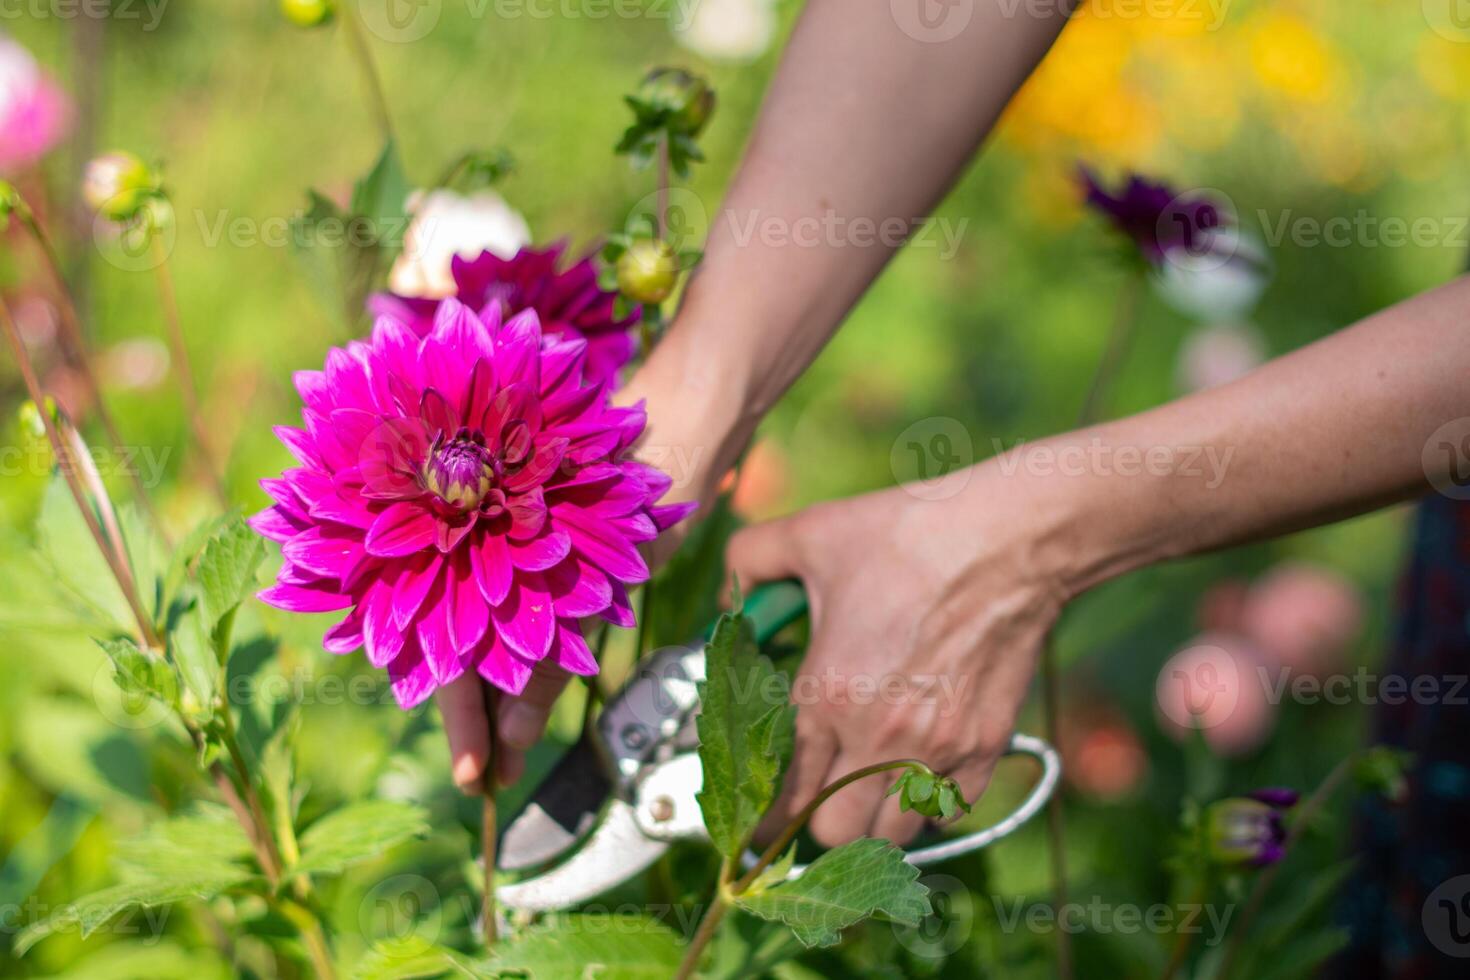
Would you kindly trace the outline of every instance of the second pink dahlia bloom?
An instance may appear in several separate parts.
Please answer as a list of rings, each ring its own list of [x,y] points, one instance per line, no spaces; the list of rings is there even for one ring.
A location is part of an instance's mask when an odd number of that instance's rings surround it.
[[[666,475],[625,455],[645,427],[644,411],[609,406],[607,382],[586,377],[587,340],[543,337],[539,316],[531,309],[502,322],[500,304],[491,303],[478,315],[454,299],[442,301],[425,336],[391,317],[379,318],[369,338],[329,352],[324,370],[296,374],[306,428],[279,427],[276,432],[301,465],[262,483],[275,504],[251,519],[256,531],[281,544],[284,562],[276,584],[259,595],[277,608],[305,612],[350,611],[323,639],[328,651],[345,654],[362,647],[373,666],[387,669],[397,701],[406,710],[471,669],[506,692],[521,693],[537,663],[546,659],[576,674],[593,675],[598,668],[578,621],[595,615],[623,627],[634,625],[626,588],[650,576],[636,548],[688,514],[692,505],[657,505],[672,482]]]
[[[589,379],[615,382],[618,371],[631,359],[637,347],[632,331],[639,318],[636,309],[621,317],[616,315],[617,294],[600,289],[595,261],[589,255],[560,270],[565,244],[556,244],[540,249],[525,247],[507,260],[487,250],[471,260],[456,255],[449,262],[457,299],[478,312],[490,304],[499,305],[506,317],[527,309],[536,311],[547,336],[585,339],[588,343],[585,373]],[[441,300],[400,296],[381,292],[368,299],[369,312],[408,325],[419,337],[429,332]]]
[[[0,35],[0,171],[11,171],[32,164],[50,150],[65,134],[70,115],[70,106],[63,92],[40,67],[27,49],[10,38]]]

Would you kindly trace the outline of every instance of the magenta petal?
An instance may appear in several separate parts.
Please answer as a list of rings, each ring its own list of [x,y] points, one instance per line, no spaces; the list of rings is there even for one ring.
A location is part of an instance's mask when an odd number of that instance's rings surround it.
[[[553,476],[561,465],[568,447],[568,440],[561,438],[543,438],[535,448],[530,458],[523,467],[506,478],[505,485],[508,490],[515,493],[521,493],[545,483]]]
[[[493,630],[488,639],[488,648],[480,657],[477,669],[481,677],[506,693],[517,696],[523,693],[533,673],[533,665],[514,653]]]
[[[388,667],[392,691],[401,709],[409,710],[421,703],[432,693],[436,686],[434,677],[416,640],[405,644],[404,649]]]
[[[470,550],[473,572],[483,596],[491,606],[497,606],[504,602],[510,590],[513,579],[513,569],[508,542],[503,536],[486,532],[477,546],[473,544]]]
[[[555,659],[559,666],[571,673],[583,676],[595,676],[599,670],[598,664],[582,635],[580,627],[575,621],[563,620],[558,622],[556,639],[553,648]]]
[[[510,498],[505,505],[512,521],[507,535],[512,539],[524,541],[537,535],[545,525],[548,511],[541,487],[535,487],[527,492]]]
[[[611,576],[624,582],[638,583],[647,580],[649,573],[646,563],[635,547],[614,530],[602,522],[591,518],[576,508],[564,507],[554,511],[553,520],[570,534],[574,550],[595,563]]]
[[[247,520],[247,524],[258,533],[269,540],[283,542],[308,528],[309,523],[291,518],[283,508],[275,506],[264,509]]]
[[[515,568],[525,571],[546,571],[561,562],[569,555],[571,548],[571,537],[562,531],[543,530],[540,535],[527,541],[510,541],[511,561]]]
[[[279,584],[257,593],[258,598],[269,605],[291,612],[311,613],[337,611],[351,607],[354,603],[351,597],[333,592],[325,586],[312,586],[285,584]]]
[[[612,599],[608,608],[601,614],[604,619],[622,628],[632,628],[636,626],[636,617],[633,611],[627,590],[621,583],[614,581],[610,583]]]
[[[272,431],[286,446],[293,456],[306,466],[320,469],[323,465],[319,452],[306,431],[283,425],[274,427]]]
[[[407,629],[421,607],[430,590],[434,585],[444,562],[443,555],[433,552],[425,552],[415,556],[404,566],[394,583],[393,591],[392,614],[393,623],[400,629]]]
[[[572,559],[563,562],[544,573],[552,594],[555,612],[561,618],[576,618],[596,615],[607,609],[612,602],[613,593],[609,580],[599,569],[587,562],[579,559]]]
[[[382,557],[396,557],[408,555],[428,548],[434,545],[439,524],[432,514],[416,504],[405,502],[390,504],[378,517],[367,533],[365,544],[367,553]]]
[[[375,667],[384,668],[399,655],[404,646],[407,632],[393,621],[392,610],[392,590],[381,580],[368,590],[361,604],[363,619],[363,638],[368,660]]]
[[[447,585],[452,602],[452,610],[449,625],[454,646],[457,650],[464,651],[473,648],[484,636],[489,624],[489,606],[480,591],[472,567],[472,560],[467,552],[461,551],[455,555],[447,577]]]
[[[449,617],[450,605],[442,591],[444,587],[442,583],[430,598],[425,615],[417,622],[417,635],[425,657],[438,684],[446,684],[464,670],[449,627]]]
[[[556,619],[550,594],[541,575],[533,572],[519,576],[506,601],[492,610],[492,616],[499,634],[513,651],[533,661],[538,661],[545,657],[551,646],[555,630]]]
[[[355,535],[335,533],[328,528],[314,527],[296,535],[282,544],[282,553],[285,558],[301,568],[322,576],[343,578],[364,555],[362,545]]]
[[[328,630],[323,636],[323,646],[328,652],[339,655],[349,654],[364,645],[363,630],[363,617],[360,608],[355,610],[340,622]]]
[[[658,531],[662,532],[674,526],[695,512],[699,506],[697,502],[689,502],[649,507],[648,514]]]

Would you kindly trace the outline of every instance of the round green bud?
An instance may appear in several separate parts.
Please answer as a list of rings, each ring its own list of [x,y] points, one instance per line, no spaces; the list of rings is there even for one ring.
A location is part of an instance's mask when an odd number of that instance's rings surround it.
[[[134,217],[148,199],[157,195],[160,191],[158,178],[144,162],[134,154],[124,151],[114,151],[90,160],[85,170],[82,187],[83,198],[91,209],[106,218],[115,221],[127,221]]]
[[[671,295],[677,282],[679,267],[678,259],[671,245],[661,240],[642,239],[632,243],[617,261],[617,280],[619,289],[628,299],[643,304],[657,305],[663,302]]]
[[[11,183],[0,179],[0,232],[8,228],[10,218],[17,208],[20,199],[17,191]]]
[[[305,28],[321,26],[330,22],[335,14],[335,5],[332,0],[280,0],[280,8],[283,15],[295,25]]]
[[[669,114],[670,126],[675,132],[694,137],[704,129],[714,110],[716,99],[715,93],[704,78],[682,69],[674,68],[656,68],[646,76],[636,97],[646,105]]]

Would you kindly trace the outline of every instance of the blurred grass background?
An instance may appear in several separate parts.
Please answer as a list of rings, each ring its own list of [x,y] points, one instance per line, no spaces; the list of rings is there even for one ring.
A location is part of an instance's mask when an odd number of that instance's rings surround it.
[[[935,216],[965,232],[953,257],[917,247],[902,254],[765,426],[736,498],[741,514],[754,519],[894,482],[890,452],[901,431],[922,418],[955,418],[972,436],[977,457],[1069,426],[1100,354],[1123,275],[1104,227],[1081,211],[1072,176],[1079,161],[1223,191],[1259,233],[1258,214],[1320,220],[1357,214],[1440,221],[1444,240],[1428,245],[1273,246],[1274,280],[1251,318],[1271,354],[1282,353],[1448,278],[1465,265],[1466,145],[1470,138],[1470,47],[1429,30],[1418,3],[1236,0],[1219,13],[1193,0],[1158,0],[1147,17],[1118,17],[1119,6],[1088,4],[1022,94],[986,151]],[[289,245],[252,244],[229,233],[297,214],[309,185],[340,195],[371,163],[380,142],[338,29],[296,30],[267,2],[216,4],[172,0],[152,31],[121,17],[106,23],[98,149],[125,148],[164,165],[179,224],[172,264],[210,428],[229,441],[228,485],[247,511],[266,503],[254,482],[288,464],[269,427],[297,417],[290,372],[315,366],[346,331],[310,289]],[[406,45],[373,40],[409,176],[425,184],[463,149],[506,146],[518,169],[500,188],[542,241],[567,236],[582,245],[619,226],[651,182],[610,153],[628,115],[618,99],[652,64],[681,63],[709,74],[721,98],[692,187],[712,214],[732,173],[798,4],[782,2],[770,49],[747,63],[712,62],[677,44],[653,0],[642,18],[512,17],[450,0],[430,34]],[[1161,734],[1153,713],[1154,677],[1165,658],[1197,632],[1196,601],[1214,581],[1254,576],[1289,557],[1331,566],[1362,590],[1367,616],[1345,666],[1376,664],[1384,645],[1390,588],[1404,548],[1405,511],[1396,510],[1307,534],[1141,573],[1086,597],[1068,616],[1059,641],[1077,716],[1100,704],[1137,749],[1115,793],[1076,793],[1071,846],[1077,893],[1149,904],[1165,884],[1158,858],[1188,781],[1213,766],[1222,789],[1281,782],[1307,787],[1363,736],[1364,706],[1286,705],[1266,747],[1225,763],[1200,761]],[[108,848],[177,800],[187,760],[156,731],[128,732],[100,716],[96,705],[114,697],[99,651],[76,629],[28,546],[45,473],[23,472],[0,480],[0,908],[0,937],[28,918],[18,903],[55,903],[107,882]],[[315,799],[398,791],[437,798],[447,833],[399,864],[419,875],[456,874],[471,845],[453,824],[477,819],[444,788],[445,759],[431,714],[405,718],[386,702],[373,708],[313,704],[305,713],[299,765]],[[173,450],[155,500],[179,529],[211,508],[191,467],[177,392],[120,356],[104,356],[112,405],[130,443]],[[53,974],[102,948],[80,976],[201,976],[221,973],[200,925],[179,923],[145,953],[125,935],[52,939],[21,962],[0,954],[3,975]],[[62,242],[90,274],[91,335],[104,353],[162,335],[153,278],[104,263],[86,239]],[[1146,294],[1137,343],[1110,399],[1110,413],[1137,411],[1179,394],[1176,360],[1197,324]],[[317,647],[321,624],[256,607],[246,628],[278,636],[281,669],[363,674],[358,658],[328,659]],[[1044,842],[1036,825],[992,854],[986,873],[998,894],[1045,895]],[[72,21],[32,16],[1,23],[65,83],[76,76]],[[17,303],[37,295],[35,260],[12,227],[0,275]],[[39,177],[58,216],[74,203],[76,164],[64,144]],[[389,862],[341,888],[342,920],[373,928],[359,911],[397,866]],[[23,390],[8,362],[0,378],[6,444],[25,439],[13,421]],[[1014,977],[1037,966],[1011,936],[980,945]],[[1094,963],[1107,965],[1116,935],[1080,940]],[[1006,771],[996,796],[1015,793],[1030,775]],[[1342,840],[1340,822],[1317,848],[1324,857]],[[578,711],[569,709],[559,734],[572,735]]]

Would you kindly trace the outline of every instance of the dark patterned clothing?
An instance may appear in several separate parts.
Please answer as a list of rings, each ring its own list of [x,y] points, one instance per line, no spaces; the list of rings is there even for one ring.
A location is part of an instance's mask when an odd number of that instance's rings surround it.
[[[1437,495],[1424,501],[1418,511],[1410,559],[1399,586],[1397,620],[1392,648],[1379,691],[1397,675],[1410,693],[1394,705],[1382,697],[1374,708],[1372,742],[1401,747],[1415,754],[1407,798],[1399,804],[1368,797],[1356,801],[1354,851],[1360,865],[1342,893],[1343,917],[1352,934],[1349,947],[1323,974],[1330,978],[1429,980],[1470,978],[1470,682],[1470,504]],[[1411,694],[1419,678],[1421,697]]]

